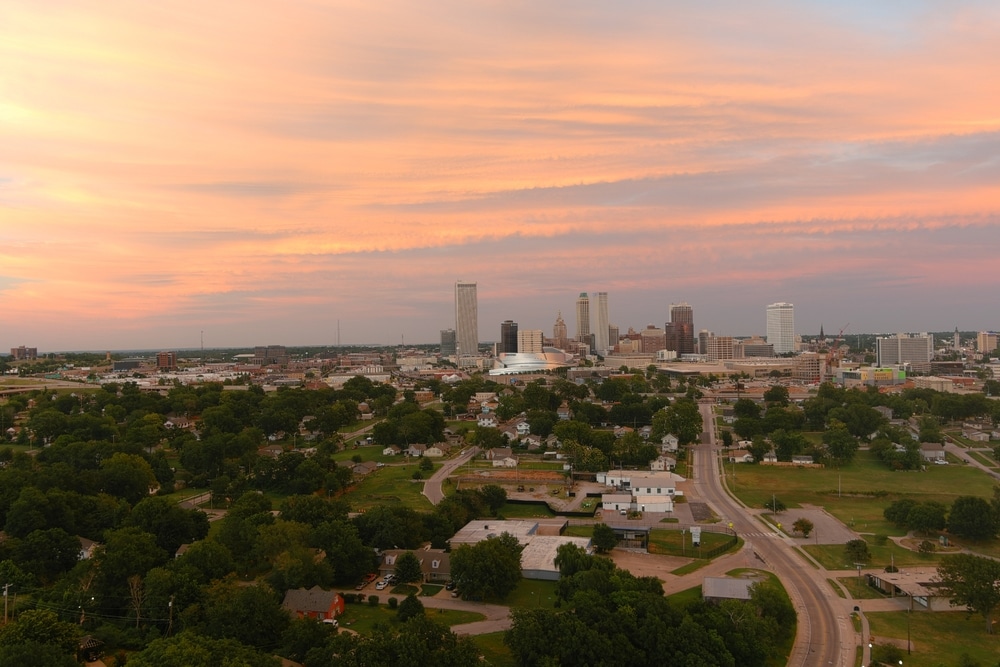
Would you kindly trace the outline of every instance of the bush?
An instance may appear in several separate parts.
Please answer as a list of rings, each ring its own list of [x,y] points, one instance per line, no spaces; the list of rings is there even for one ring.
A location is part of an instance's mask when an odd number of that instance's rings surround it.
[[[398,606],[398,599],[395,597],[391,597],[387,599],[388,608],[391,610],[396,610]]]
[[[928,540],[924,540],[919,544],[918,549],[920,553],[930,553],[936,551],[936,545],[932,542]]]
[[[885,546],[888,541],[888,536],[884,534],[877,534],[873,536],[873,541],[876,546]]]
[[[413,473],[412,478],[412,479],[417,480],[421,480],[423,479],[423,475],[420,470],[418,470]]]
[[[379,596],[375,595],[369,595],[368,598],[368,604],[373,607],[378,605],[379,601]]]

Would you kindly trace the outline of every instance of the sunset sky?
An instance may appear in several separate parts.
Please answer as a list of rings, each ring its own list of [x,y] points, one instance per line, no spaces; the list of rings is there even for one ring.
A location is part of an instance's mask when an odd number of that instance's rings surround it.
[[[576,295],[607,290],[612,323],[624,329],[666,322],[671,301],[694,307],[695,327],[726,335],[764,334],[767,303],[794,302],[797,332],[873,332],[1000,329],[1000,2],[748,2],[582,1],[212,0],[5,0],[0,13],[0,352],[21,344],[44,351],[179,348],[205,347],[332,344],[345,343],[435,342],[454,323],[453,282],[478,282],[481,340],[495,340],[504,318],[550,334],[559,309],[574,332]]]

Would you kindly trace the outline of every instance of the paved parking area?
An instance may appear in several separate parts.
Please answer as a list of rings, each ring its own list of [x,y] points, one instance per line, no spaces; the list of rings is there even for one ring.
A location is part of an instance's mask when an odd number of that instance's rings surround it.
[[[809,544],[840,545],[860,536],[820,507],[806,505],[800,508],[790,509],[780,514],[778,519],[782,524],[783,531],[792,536],[792,526],[797,519],[806,518],[814,524],[814,529],[808,538],[793,536],[797,543]]]

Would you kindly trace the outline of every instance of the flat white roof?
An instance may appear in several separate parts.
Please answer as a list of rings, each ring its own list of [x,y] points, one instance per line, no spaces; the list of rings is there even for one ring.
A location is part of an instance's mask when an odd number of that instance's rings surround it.
[[[531,536],[537,531],[538,523],[534,521],[498,520],[475,520],[470,522],[456,533],[450,540],[452,546],[463,544],[474,544],[494,536],[499,536],[505,532],[517,538],[519,543],[526,544]]]
[[[556,536],[546,536],[534,535],[521,552],[521,570],[547,571],[559,572],[554,562],[559,547],[568,543],[576,545],[590,552],[591,539],[584,537]]]

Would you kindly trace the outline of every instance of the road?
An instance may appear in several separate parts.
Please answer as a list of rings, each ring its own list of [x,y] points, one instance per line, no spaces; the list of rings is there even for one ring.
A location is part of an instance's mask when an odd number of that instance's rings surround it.
[[[465,450],[456,457],[445,462],[439,470],[437,471],[425,482],[422,494],[434,505],[438,504],[444,497],[442,486],[443,481],[448,477],[459,467],[475,456],[480,450],[476,447],[470,447]]]
[[[845,667],[854,665],[855,643],[853,631],[847,632],[841,622],[849,623],[849,619],[837,617],[844,614],[842,606],[834,600],[835,594],[818,571],[793,552],[793,547],[781,538],[757,538],[753,543],[753,549],[781,580],[797,610],[798,624],[796,638],[787,664],[804,667],[831,666]],[[697,494],[740,534],[760,532],[762,527],[748,512],[727,493],[720,476],[719,448],[716,441],[712,405],[704,403],[699,406],[706,428],[710,435],[708,443],[694,446],[694,483]],[[845,637],[849,638],[850,646],[843,645]]]

